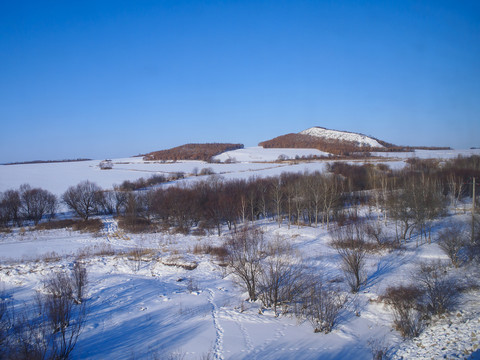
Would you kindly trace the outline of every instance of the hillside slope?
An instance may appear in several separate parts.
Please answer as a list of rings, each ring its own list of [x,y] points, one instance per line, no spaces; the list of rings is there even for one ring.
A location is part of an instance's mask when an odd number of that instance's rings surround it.
[[[202,144],[187,144],[169,149],[165,150],[157,151],[146,154],[143,158],[145,160],[175,160],[173,161],[182,160],[196,160],[211,161],[212,157],[227,151],[238,149],[242,149],[244,146],[243,144],[221,143],[206,143]]]
[[[371,137],[362,134],[343,131],[333,130],[328,129],[321,127],[313,127],[300,132],[299,134],[304,135],[308,135],[324,139],[346,141],[350,143],[354,143],[361,147],[367,147],[384,148],[385,146],[375,139]]]

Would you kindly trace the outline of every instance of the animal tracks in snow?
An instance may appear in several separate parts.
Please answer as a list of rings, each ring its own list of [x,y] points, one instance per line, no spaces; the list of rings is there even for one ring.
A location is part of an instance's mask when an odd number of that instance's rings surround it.
[[[208,300],[211,305],[212,309],[211,313],[215,330],[216,336],[215,335],[214,353],[213,355],[215,359],[224,359],[223,352],[223,339],[224,331],[219,322],[218,315],[218,308],[214,300],[215,296],[214,290],[208,288],[209,295]]]

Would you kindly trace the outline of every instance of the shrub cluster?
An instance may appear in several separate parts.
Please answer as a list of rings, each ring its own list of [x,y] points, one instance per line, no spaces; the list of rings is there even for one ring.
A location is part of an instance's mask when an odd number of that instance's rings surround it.
[[[302,260],[294,251],[290,244],[280,239],[269,242],[265,240],[261,231],[255,228],[244,227],[232,235],[225,244],[227,253],[225,257],[227,268],[234,275],[238,282],[248,293],[250,300],[254,301],[259,299],[264,307],[272,309],[277,317],[281,308],[283,313],[293,312],[299,318],[308,320],[313,326],[315,332],[330,332],[338,322],[340,313],[346,299],[335,289],[318,277],[309,272]]]
[[[6,293],[0,293],[0,359],[44,359],[53,360],[70,358],[80,334],[83,330],[87,314],[87,310],[85,298],[85,290],[88,282],[86,269],[81,263],[75,262],[72,269],[69,273],[59,272],[54,273],[44,281],[44,290],[37,294],[32,304],[25,304],[21,307],[15,307],[11,304],[12,300],[7,298]]]
[[[425,326],[425,321],[432,316],[442,314],[453,309],[458,299],[459,289],[454,280],[447,272],[447,268],[441,262],[425,262],[419,264],[412,276],[412,285],[407,285],[393,286],[388,288],[382,297],[383,301],[390,306],[393,312],[395,328],[406,338],[412,338],[418,336]]]

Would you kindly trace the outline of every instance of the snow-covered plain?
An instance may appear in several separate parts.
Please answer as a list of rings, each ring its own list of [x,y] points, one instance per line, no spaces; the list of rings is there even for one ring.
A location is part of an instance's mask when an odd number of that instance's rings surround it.
[[[42,288],[41,279],[52,271],[70,268],[75,258],[81,253],[87,266],[90,280],[88,290],[89,317],[73,354],[73,359],[145,359],[172,356],[188,359],[212,358],[217,359],[372,359],[371,343],[390,348],[390,356],[397,359],[466,358],[479,359],[480,320],[480,290],[473,290],[462,296],[457,310],[433,322],[420,337],[411,341],[403,341],[393,328],[391,311],[377,299],[388,286],[407,282],[416,264],[423,260],[447,260],[436,243],[418,245],[411,240],[402,251],[383,251],[369,255],[367,261],[368,284],[356,295],[349,295],[337,327],[329,334],[314,333],[311,325],[288,314],[275,317],[271,310],[261,308],[261,304],[244,301],[248,296],[235,283],[216,259],[209,255],[194,253],[194,245],[220,245],[226,237],[213,234],[200,236],[163,233],[134,235],[119,230],[114,219],[104,216],[104,230],[96,235],[66,230],[27,231],[18,228],[9,234],[0,234],[0,283],[18,304],[31,299],[35,291]],[[125,180],[133,180],[156,173],[193,172],[194,168],[210,167],[226,178],[275,175],[285,171],[324,170],[325,160],[299,164],[261,163],[210,164],[198,162],[157,163],[146,162],[139,158],[114,159],[114,170],[100,170],[95,162],[0,166],[0,192],[26,182],[60,194],[69,186],[88,178],[106,189]],[[305,262],[329,279],[342,278],[339,255],[329,244],[331,239],[326,228],[286,226],[263,222],[266,239],[282,238],[292,243]],[[124,254],[137,247],[150,250],[139,264]],[[450,271],[461,280],[478,275],[478,269],[462,268]],[[194,271],[171,265],[175,264],[198,264]],[[451,213],[450,218],[462,219],[468,215]],[[386,163],[401,166],[405,158]],[[196,181],[199,177],[192,176],[182,181]],[[436,233],[442,226],[442,219],[434,228]],[[116,255],[104,255],[111,250],[117,251]],[[394,224],[388,224],[388,230],[394,232]]]

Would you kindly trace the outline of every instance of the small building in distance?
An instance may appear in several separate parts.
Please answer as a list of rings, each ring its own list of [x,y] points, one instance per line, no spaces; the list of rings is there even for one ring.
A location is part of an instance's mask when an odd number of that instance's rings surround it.
[[[112,160],[108,159],[101,161],[99,164],[100,169],[103,170],[109,170],[113,168],[113,164]]]

